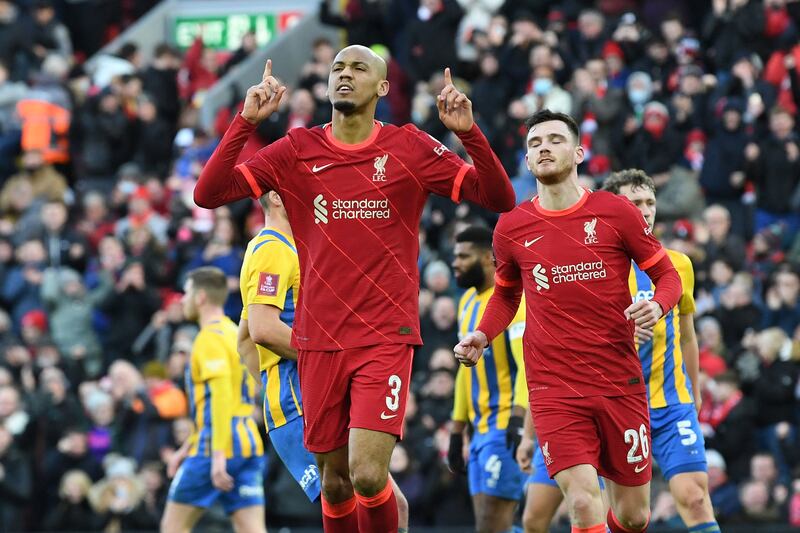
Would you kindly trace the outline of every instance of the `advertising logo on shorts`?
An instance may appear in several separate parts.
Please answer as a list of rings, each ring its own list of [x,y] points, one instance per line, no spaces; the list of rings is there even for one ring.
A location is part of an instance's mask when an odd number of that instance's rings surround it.
[[[366,198],[350,200],[346,199],[326,199],[323,194],[318,194],[313,200],[315,224],[327,224],[331,221],[346,220],[390,219],[391,211],[387,198],[375,200]]]

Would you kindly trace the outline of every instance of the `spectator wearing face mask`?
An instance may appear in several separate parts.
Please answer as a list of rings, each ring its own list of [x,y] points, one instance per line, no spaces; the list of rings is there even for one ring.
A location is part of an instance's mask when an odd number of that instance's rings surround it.
[[[542,109],[548,109],[554,112],[570,113],[572,110],[572,98],[570,94],[555,83],[555,73],[552,67],[543,65],[536,68],[533,73],[532,81],[529,92],[522,98],[527,107],[528,113],[532,114]]]

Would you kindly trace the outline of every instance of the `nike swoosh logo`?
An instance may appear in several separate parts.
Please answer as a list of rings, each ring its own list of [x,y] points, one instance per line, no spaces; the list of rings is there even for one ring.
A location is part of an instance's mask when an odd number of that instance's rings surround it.
[[[645,463],[644,465],[637,465],[634,469],[635,473],[640,473],[647,467],[649,463]]]
[[[384,420],[386,420],[394,418],[398,415],[396,414],[388,415],[384,412],[381,412],[380,418]]]
[[[329,163],[329,164],[318,166],[315,164],[312,168],[312,172],[316,173],[323,170],[328,167],[332,165],[334,163]]]
[[[527,239],[524,244],[525,248],[529,247],[536,242],[542,238],[543,238],[543,235],[529,241]]]

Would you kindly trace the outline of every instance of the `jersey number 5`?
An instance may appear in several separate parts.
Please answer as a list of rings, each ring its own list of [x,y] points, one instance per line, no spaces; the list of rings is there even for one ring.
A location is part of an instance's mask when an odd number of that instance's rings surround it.
[[[635,429],[627,429],[624,434],[624,440],[626,444],[630,444],[630,448],[627,455],[627,462],[630,464],[638,463],[649,457],[649,444],[646,425],[642,424],[637,432]],[[641,454],[638,454],[640,443],[641,445]]]
[[[390,395],[386,397],[386,405],[389,410],[394,411],[398,410],[399,404],[399,393],[402,385],[400,377],[396,375],[391,375],[388,380],[389,390]]]

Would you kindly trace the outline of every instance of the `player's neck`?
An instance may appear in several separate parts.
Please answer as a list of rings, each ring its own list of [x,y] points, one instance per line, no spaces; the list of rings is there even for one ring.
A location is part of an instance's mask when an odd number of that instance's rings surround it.
[[[223,308],[219,306],[209,306],[198,309],[199,318],[198,322],[201,328],[206,326],[221,319],[225,316]]]
[[[358,144],[367,140],[372,133],[374,126],[374,108],[349,114],[345,114],[334,109],[331,124],[331,132],[334,138],[338,141],[345,144]]]
[[[280,217],[271,217],[267,214],[265,217],[265,227],[269,228],[273,228],[277,230],[286,235],[292,236],[291,226],[290,226],[288,221]]]
[[[539,182],[538,187],[539,205],[546,210],[557,211],[568,209],[577,203],[585,192],[583,188],[578,183],[575,177],[571,176],[568,179],[560,183],[550,185],[546,185]]]

